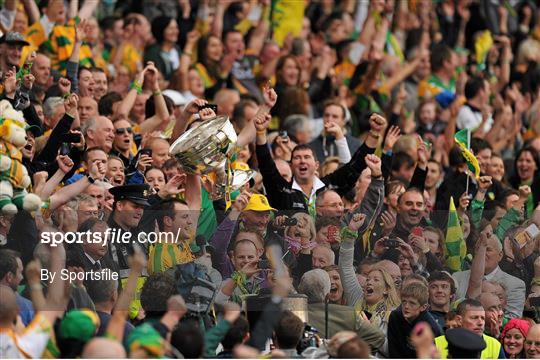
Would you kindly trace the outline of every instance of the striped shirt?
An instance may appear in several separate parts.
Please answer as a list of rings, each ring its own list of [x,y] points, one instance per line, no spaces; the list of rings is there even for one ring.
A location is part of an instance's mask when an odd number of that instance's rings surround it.
[[[149,274],[164,272],[178,264],[182,264],[194,261],[195,258],[191,252],[189,245],[189,241],[186,241],[181,244],[157,243],[151,246],[149,254],[148,269]]]

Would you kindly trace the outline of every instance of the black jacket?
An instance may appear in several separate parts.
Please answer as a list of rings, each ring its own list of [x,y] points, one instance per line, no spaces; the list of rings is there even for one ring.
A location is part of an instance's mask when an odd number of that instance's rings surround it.
[[[292,189],[293,181],[287,182],[280,174],[272,158],[269,150],[267,144],[256,146],[256,151],[259,168],[263,177],[263,181],[271,206],[279,210],[291,210],[308,212],[308,204],[306,201],[305,196],[301,191]],[[340,196],[344,195],[354,187],[360,173],[366,166],[364,158],[368,154],[374,153],[375,149],[370,148],[363,144],[353,156],[350,162],[342,166],[333,173],[326,176],[320,179],[326,186],[317,191],[322,192],[327,186],[333,188]]]
[[[433,317],[428,311],[424,311],[415,319],[411,322],[408,322],[403,316],[402,309],[401,306],[392,311],[389,318],[387,334],[388,341],[389,357],[392,358],[416,358],[416,352],[414,347],[410,342],[410,336],[413,329],[418,322],[427,322],[431,328],[435,337],[442,335],[442,330]]]

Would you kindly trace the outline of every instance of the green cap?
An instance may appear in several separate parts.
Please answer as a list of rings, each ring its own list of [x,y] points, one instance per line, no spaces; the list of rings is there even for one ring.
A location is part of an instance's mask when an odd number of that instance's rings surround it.
[[[84,341],[88,341],[95,335],[100,324],[99,318],[95,312],[89,309],[78,309],[76,310],[72,310],[67,313],[62,320],[60,326],[60,337],[68,339],[74,339]]]
[[[150,355],[160,358],[164,356],[164,340],[154,327],[147,323],[145,323],[132,330],[127,340],[128,346],[129,351],[132,352],[138,349],[143,349]]]

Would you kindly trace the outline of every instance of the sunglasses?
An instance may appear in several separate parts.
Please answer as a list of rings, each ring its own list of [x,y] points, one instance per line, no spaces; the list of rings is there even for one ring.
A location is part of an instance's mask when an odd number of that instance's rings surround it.
[[[130,127],[126,128],[119,128],[115,129],[115,133],[118,135],[124,134],[126,131],[128,134],[132,134],[133,133],[133,129]]]

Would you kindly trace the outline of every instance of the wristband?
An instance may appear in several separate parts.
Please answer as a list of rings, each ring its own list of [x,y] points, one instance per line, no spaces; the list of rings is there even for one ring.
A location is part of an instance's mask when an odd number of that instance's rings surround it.
[[[341,229],[340,236],[342,241],[346,239],[356,239],[358,236],[358,231],[354,231],[347,227],[345,227]]]
[[[256,134],[259,135],[266,135],[266,131],[257,131]]]
[[[162,92],[159,90],[153,92],[153,96],[158,96],[162,95]]]
[[[371,136],[377,139],[381,137],[382,136],[378,133],[372,130],[370,130],[369,133]]]
[[[131,89],[135,89],[136,90],[138,95],[142,94],[142,84],[138,82],[140,81],[135,80],[132,84],[131,87]]]

